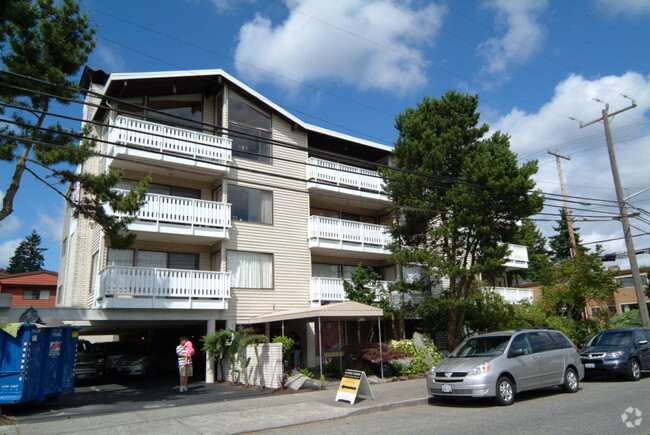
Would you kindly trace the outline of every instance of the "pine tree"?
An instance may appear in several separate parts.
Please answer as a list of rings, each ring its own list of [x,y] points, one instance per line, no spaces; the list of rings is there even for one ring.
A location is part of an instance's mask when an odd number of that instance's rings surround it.
[[[43,253],[48,249],[40,247],[41,239],[40,235],[34,230],[22,241],[21,241],[10,260],[7,271],[12,274],[36,271],[43,269],[44,261]]]
[[[557,234],[549,238],[549,243],[552,253],[553,260],[557,262],[558,261],[565,260],[571,258],[571,246],[566,213],[564,209],[560,209],[560,220],[556,221],[559,226],[553,227]],[[578,232],[580,228],[574,226],[573,229],[578,252],[587,252],[587,249],[581,245],[582,241]]]
[[[126,194],[118,194],[111,190],[121,178],[121,171],[112,171],[98,175],[90,175],[68,170],[69,165],[80,165],[89,158],[88,151],[93,151],[96,145],[92,140],[81,140],[89,130],[79,132],[56,123],[48,126],[45,121],[56,106],[69,104],[71,99],[83,99],[77,90],[75,76],[95,46],[95,29],[90,26],[88,16],[80,13],[79,3],[75,0],[4,0],[0,8],[0,58],[2,69],[0,73],[0,100],[8,106],[0,106],[0,115],[7,111],[11,116],[13,125],[0,126],[0,160],[15,162],[15,169],[9,185],[5,190],[0,211],[0,222],[14,212],[14,201],[25,171],[63,196],[75,215],[82,215],[98,223],[106,232],[115,247],[123,247],[133,242],[136,236],[125,232],[134,214],[143,204],[149,178],[145,177],[138,187]],[[130,214],[131,218],[121,219],[108,215],[103,207],[107,202],[114,211]],[[65,193],[56,188],[56,184],[68,184],[73,187]],[[47,176],[39,175],[43,167]]]
[[[508,248],[504,242],[510,241],[516,231],[518,221],[541,210],[543,201],[540,192],[532,190],[535,184],[531,177],[537,170],[537,163],[533,161],[518,165],[516,155],[510,150],[509,137],[498,131],[488,138],[482,138],[490,128],[485,124],[479,126],[478,97],[450,91],[439,99],[426,98],[414,108],[409,108],[395,118],[399,135],[395,148],[396,169],[384,170],[386,188],[394,203],[394,219],[390,229],[393,239],[391,259],[398,265],[425,265],[433,283],[442,276],[449,279],[449,290],[443,294],[442,300],[448,315],[448,347],[453,348],[460,342],[466,313],[481,289],[477,277],[495,275],[502,272]]]

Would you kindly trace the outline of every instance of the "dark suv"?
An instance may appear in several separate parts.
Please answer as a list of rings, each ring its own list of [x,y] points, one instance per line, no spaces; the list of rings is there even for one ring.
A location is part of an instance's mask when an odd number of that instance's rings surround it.
[[[641,377],[641,370],[650,370],[650,328],[631,328],[602,331],[591,338],[581,352],[581,360],[585,368],[586,374],[607,373],[615,373],[623,375],[629,380],[638,381]]]

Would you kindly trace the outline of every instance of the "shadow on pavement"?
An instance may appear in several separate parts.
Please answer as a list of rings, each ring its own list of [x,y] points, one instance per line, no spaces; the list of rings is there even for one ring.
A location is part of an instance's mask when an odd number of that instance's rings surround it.
[[[59,400],[38,404],[28,403],[2,406],[3,413],[14,417],[17,422],[42,421],[49,419],[69,418],[116,412],[126,412],[182,406],[221,401],[228,401],[268,395],[267,391],[250,388],[240,388],[225,384],[209,384],[199,381],[189,384],[188,392],[180,393],[177,386],[178,380],[175,376],[155,379],[127,378],[113,379],[104,383],[88,383],[75,387],[75,392],[62,396]]]

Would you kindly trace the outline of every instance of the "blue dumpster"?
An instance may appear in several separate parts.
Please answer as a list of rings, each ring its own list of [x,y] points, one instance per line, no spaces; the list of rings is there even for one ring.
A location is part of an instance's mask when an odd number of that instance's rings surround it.
[[[37,326],[33,324],[23,324],[19,328],[15,337],[4,331],[0,331],[0,404],[17,403],[33,401],[38,402],[57,398],[62,394],[74,392],[74,369],[79,328],[65,326],[49,327]]]

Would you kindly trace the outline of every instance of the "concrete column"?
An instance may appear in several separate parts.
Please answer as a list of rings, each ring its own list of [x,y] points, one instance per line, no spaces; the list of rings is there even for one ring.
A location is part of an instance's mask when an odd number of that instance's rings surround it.
[[[305,329],[305,333],[303,340],[303,351],[305,354],[304,362],[306,367],[311,367],[309,368],[317,367],[316,348],[316,336],[315,331],[316,329],[315,322],[308,322]]]
[[[215,383],[215,363],[212,355],[208,353],[206,356],[206,371],[205,375],[206,383]],[[216,330],[216,320],[207,320],[207,335],[213,334]]]

